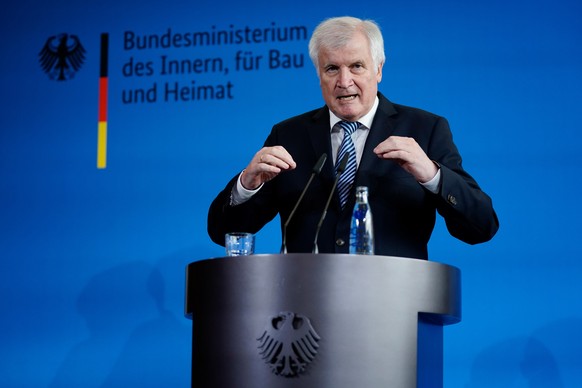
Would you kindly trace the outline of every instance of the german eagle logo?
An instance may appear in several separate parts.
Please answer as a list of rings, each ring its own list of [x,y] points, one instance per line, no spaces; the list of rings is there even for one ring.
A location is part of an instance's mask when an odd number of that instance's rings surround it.
[[[40,64],[44,72],[52,79],[59,81],[67,80],[73,78],[75,73],[80,69],[85,59],[85,49],[81,44],[77,36],[64,33],[48,38],[43,48],[39,53],[39,58]]]
[[[315,331],[309,319],[305,316],[289,312],[281,312],[279,315],[271,317],[269,322],[261,336],[257,339],[260,343],[258,347],[259,353],[275,374],[286,377],[293,377],[297,376],[305,371],[308,364],[313,361],[317,353],[319,337]]]

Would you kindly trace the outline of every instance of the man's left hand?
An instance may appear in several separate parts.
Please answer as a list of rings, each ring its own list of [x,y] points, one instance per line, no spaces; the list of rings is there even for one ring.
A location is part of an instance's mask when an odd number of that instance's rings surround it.
[[[373,151],[380,159],[393,160],[399,164],[402,168],[413,176],[419,183],[425,183],[429,181],[436,175],[438,168],[434,162],[430,159],[414,139],[409,137],[391,136],[379,144]]]

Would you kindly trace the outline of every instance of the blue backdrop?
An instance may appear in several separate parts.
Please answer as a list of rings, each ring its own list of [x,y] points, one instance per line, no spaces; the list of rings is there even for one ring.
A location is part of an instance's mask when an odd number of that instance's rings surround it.
[[[492,197],[501,222],[500,232],[490,243],[470,247],[451,238],[439,220],[429,247],[431,260],[458,266],[463,272],[463,322],[445,329],[445,387],[570,387],[582,385],[582,273],[580,239],[582,208],[579,198],[580,134],[580,108],[582,89],[582,5],[572,1],[509,2],[413,1],[386,3],[366,0],[316,4],[301,0],[273,4],[269,1],[231,3],[170,1],[110,1],[24,0],[4,6],[0,19],[1,42],[0,191],[0,381],[1,387],[189,386],[191,323],[183,315],[185,266],[192,261],[223,255],[223,249],[213,244],[206,235],[206,211],[212,199],[230,177],[245,166],[275,122],[323,104],[316,76],[307,54],[307,39],[320,19],[348,14],[377,20],[384,31],[387,58],[380,90],[395,102],[422,108],[448,117],[466,167]],[[76,35],[86,51],[81,66],[65,81],[52,80],[39,64],[39,54],[49,37],[64,33]],[[98,101],[102,32],[109,35],[109,83],[107,167],[97,168]],[[277,221],[257,234],[258,253],[278,253],[280,241]],[[222,42],[197,41],[202,35],[217,39],[220,31],[227,35]],[[173,60],[186,67],[170,75],[168,64]]]

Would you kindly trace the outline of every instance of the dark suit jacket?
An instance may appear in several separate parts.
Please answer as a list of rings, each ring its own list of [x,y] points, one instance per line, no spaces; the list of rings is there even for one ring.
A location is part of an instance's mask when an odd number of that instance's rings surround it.
[[[437,210],[444,218],[449,232],[457,238],[470,244],[488,241],[498,230],[498,221],[490,198],[480,188],[473,178],[462,168],[461,157],[455,145],[446,119],[424,111],[391,103],[379,92],[379,106],[369,133],[350,198],[345,208],[341,210],[337,194],[333,200],[319,235],[318,246],[321,253],[347,253],[351,215],[355,199],[355,186],[368,186],[370,204],[373,216],[375,239],[375,254],[428,259],[427,245],[434,227]],[[264,185],[259,192],[244,204],[230,206],[230,194],[237,177],[233,178],[210,206],[208,217],[208,233],[214,242],[224,246],[224,233],[231,231],[245,231],[256,233],[279,213],[283,226],[312,172],[314,166],[321,155],[327,153],[328,159],[321,172],[313,181],[287,229],[287,247],[289,252],[312,252],[316,228],[335,179],[332,163],[328,107],[324,107],[289,119],[275,125],[265,142],[265,146],[282,145],[292,156],[298,165],[295,170],[283,173]],[[441,187],[439,193],[433,194],[420,185],[416,180],[393,161],[381,160],[372,151],[374,147],[391,135],[413,137],[432,160],[441,166]]]

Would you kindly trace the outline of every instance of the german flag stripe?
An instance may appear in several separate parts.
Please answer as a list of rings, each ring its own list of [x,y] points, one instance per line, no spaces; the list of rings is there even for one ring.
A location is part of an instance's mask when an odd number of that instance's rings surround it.
[[[101,33],[101,40],[100,65],[99,93],[98,102],[98,128],[97,151],[97,169],[105,169],[107,164],[107,114],[108,92],[108,62],[109,40],[109,33]]]

